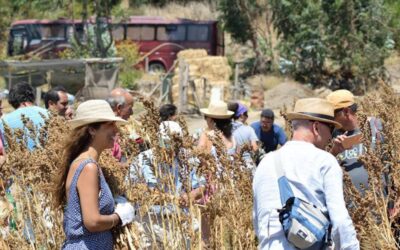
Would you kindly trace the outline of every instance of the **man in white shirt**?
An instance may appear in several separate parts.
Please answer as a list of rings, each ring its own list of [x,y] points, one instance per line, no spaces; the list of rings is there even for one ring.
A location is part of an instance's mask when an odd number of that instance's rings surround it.
[[[336,249],[359,249],[359,244],[354,227],[345,205],[343,194],[343,180],[342,171],[335,158],[329,153],[323,150],[332,138],[333,127],[340,128],[340,124],[334,121],[334,110],[333,105],[324,99],[314,98],[298,99],[293,113],[288,113],[287,118],[292,122],[293,138],[278,150],[280,155],[281,165],[283,169],[295,196],[311,203],[328,213],[332,224],[332,236]],[[271,249],[275,250],[284,249],[297,249],[288,242],[284,234],[281,223],[279,221],[277,209],[282,208],[278,183],[278,176],[275,166],[275,153],[268,153],[257,168],[253,181],[254,206],[253,213],[254,225],[261,249]]]

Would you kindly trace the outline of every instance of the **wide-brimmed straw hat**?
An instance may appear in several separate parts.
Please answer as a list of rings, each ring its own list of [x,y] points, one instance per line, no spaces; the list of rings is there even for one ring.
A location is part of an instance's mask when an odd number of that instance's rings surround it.
[[[218,100],[220,101],[211,101],[208,107],[209,108],[206,108],[200,109],[201,113],[203,113],[205,116],[218,119],[224,119],[231,118],[234,113],[234,112],[228,110],[228,107],[226,103],[222,101]]]
[[[75,113],[75,117],[68,122],[72,128],[72,129],[93,123],[102,122],[107,122],[114,121],[120,124],[124,124],[128,122],[121,118],[116,116],[108,103],[104,100],[90,100],[84,102],[79,105]]]
[[[349,91],[344,89],[342,89],[334,91],[327,96],[326,99],[334,105],[334,108],[335,110],[345,108],[350,106],[354,104],[355,103],[355,99],[353,94]]]
[[[290,120],[307,120],[318,121],[333,124],[337,128],[341,128],[341,124],[334,121],[334,105],[330,102],[324,99],[316,98],[303,98],[305,99],[300,99],[296,102],[295,106],[294,111],[287,114],[287,118]]]

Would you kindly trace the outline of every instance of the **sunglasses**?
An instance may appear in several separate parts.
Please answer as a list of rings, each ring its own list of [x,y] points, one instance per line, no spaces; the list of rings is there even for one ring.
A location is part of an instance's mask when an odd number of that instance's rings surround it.
[[[331,134],[333,134],[333,132],[335,128],[335,126],[334,125],[330,123],[324,122],[319,121],[319,123],[323,124],[329,128]]]

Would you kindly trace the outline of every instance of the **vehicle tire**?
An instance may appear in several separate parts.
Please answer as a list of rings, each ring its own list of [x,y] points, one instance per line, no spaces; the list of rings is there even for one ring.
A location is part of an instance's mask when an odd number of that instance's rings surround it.
[[[154,63],[150,63],[149,66],[148,71],[149,69],[149,73],[165,73],[166,71],[166,70],[163,64],[158,62],[152,62]]]

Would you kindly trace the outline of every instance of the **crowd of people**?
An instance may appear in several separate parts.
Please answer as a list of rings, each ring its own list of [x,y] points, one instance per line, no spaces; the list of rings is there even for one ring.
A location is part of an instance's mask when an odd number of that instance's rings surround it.
[[[280,217],[280,211],[287,201],[282,201],[282,186],[279,180],[283,175],[294,196],[315,206],[328,216],[330,224],[326,245],[340,249],[359,249],[359,243],[343,197],[343,177],[341,164],[349,174],[354,185],[361,191],[368,187],[368,174],[358,158],[364,152],[361,140],[348,144],[349,138],[360,133],[359,125],[356,117],[357,107],[353,94],[346,90],[337,90],[328,95],[326,99],[308,98],[297,100],[293,112],[286,114],[291,126],[292,136],[289,141],[282,127],[274,123],[275,115],[271,109],[262,110],[259,121],[247,125],[248,108],[240,102],[211,101],[208,107],[200,110],[207,124],[199,136],[196,148],[212,155],[219,162],[214,139],[219,139],[225,147],[227,155],[241,154],[245,166],[254,175],[253,184],[254,206],[253,215],[254,227],[261,249],[296,249],[292,239],[288,238]],[[72,130],[64,146],[65,159],[61,164],[55,194],[58,204],[65,207],[63,228],[67,237],[62,249],[112,249],[113,243],[111,229],[118,225],[126,225],[135,219],[135,209],[123,196],[113,197],[98,161],[104,150],[111,149],[114,157],[121,162],[126,161],[119,140],[119,127],[132,117],[134,100],[129,91],[121,88],[114,89],[106,100],[91,100],[80,103],[76,110],[72,110],[66,90],[61,87],[52,88],[44,97],[45,108],[34,105],[35,91],[29,84],[22,82],[12,86],[9,92],[8,101],[15,110],[7,114],[2,114],[0,125],[1,140],[0,146],[1,164],[5,159],[8,150],[4,136],[6,125],[10,130],[21,129],[25,132],[27,148],[32,151],[38,147],[40,139],[30,136],[32,126],[38,131],[51,113],[65,118]],[[191,157],[188,164],[193,165],[190,175],[191,190],[185,192],[179,174],[182,163],[176,158],[172,164],[160,163],[154,168],[153,157],[154,149],[150,148],[137,155],[130,168],[129,176],[133,181],[142,175],[150,189],[161,188],[158,175],[153,172],[156,168],[161,173],[172,176],[174,189],[166,191],[179,196],[183,207],[191,201],[205,204],[216,190],[211,187],[208,176],[198,176],[195,170],[199,163],[197,157]],[[172,104],[164,104],[159,109],[159,134],[161,147],[169,148],[175,135],[182,138],[183,130],[177,122],[178,109]],[[383,140],[379,132],[383,127],[378,119],[370,118],[375,142]],[[167,208],[154,205],[154,214],[159,215]],[[311,233],[303,231],[295,237],[307,239]],[[178,148],[175,156],[191,153]],[[201,228],[206,241],[207,228]],[[329,150],[325,149],[331,141],[333,146]],[[202,221],[202,227],[206,227],[208,222]]]

